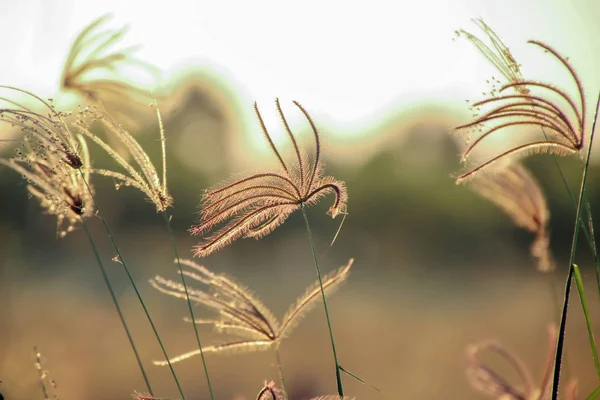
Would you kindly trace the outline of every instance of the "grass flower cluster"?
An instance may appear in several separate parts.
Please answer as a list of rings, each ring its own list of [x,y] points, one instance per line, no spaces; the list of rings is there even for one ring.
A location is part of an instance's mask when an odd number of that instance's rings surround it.
[[[297,211],[301,211],[318,278],[279,319],[256,295],[234,278],[188,259],[182,259],[170,223],[174,199],[167,186],[167,136],[158,106],[154,104],[160,135],[161,158],[155,163],[124,123],[132,114],[123,111],[147,102],[146,91],[119,78],[118,67],[124,63],[152,71],[151,67],[132,57],[133,48],[113,49],[127,30],[102,30],[107,16],[95,20],[77,36],[66,61],[61,81],[63,89],[77,93],[90,104],[73,112],[58,111],[52,102],[21,88],[1,86],[0,121],[18,129],[18,137],[5,140],[15,145],[16,156],[0,158],[0,164],[24,177],[29,195],[40,203],[43,210],[57,219],[57,235],[63,237],[81,225],[89,241],[147,387],[144,392],[135,391],[132,396],[139,400],[158,399],[123,313],[88,223],[101,222],[144,312],[163,354],[152,364],[169,368],[182,400],[187,396],[172,364],[200,355],[208,393],[213,400],[220,397],[213,389],[206,354],[236,351],[274,350],[279,382],[266,381],[256,395],[256,400],[288,400],[279,347],[310,309],[322,302],[334,361],[331,366],[338,394],[316,397],[311,400],[351,400],[345,394],[343,374],[364,384],[364,380],[341,366],[327,297],[348,279],[353,259],[332,272],[323,275],[306,209],[329,195],[332,200],[328,213],[333,219],[348,212],[347,184],[326,174],[318,126],[300,102],[293,103],[309,125],[314,141],[314,152],[306,152],[294,134],[278,100],[274,102],[293,152],[292,160],[285,160],[268,130],[256,102],[254,106],[258,122],[273,157],[275,167],[207,188],[196,188],[203,193],[199,220],[188,231],[201,240],[193,249],[194,256],[206,258],[242,238],[261,239],[275,230]],[[466,169],[456,178],[456,184],[464,184],[494,204],[518,226],[534,235],[530,249],[540,271],[560,271],[551,251],[549,206],[541,186],[525,165],[524,158],[535,153],[578,156],[582,161],[582,181],[578,198],[572,197],[576,217],[560,326],[548,328],[548,354],[538,384],[520,359],[498,342],[483,341],[468,347],[466,372],[473,388],[494,398],[505,400],[557,400],[571,287],[574,278],[588,327],[590,347],[600,380],[600,366],[583,283],[575,259],[578,233],[582,229],[595,256],[591,207],[586,200],[585,186],[598,108],[590,127],[584,86],[569,59],[549,45],[536,40],[529,41],[532,47],[546,51],[549,62],[557,62],[571,79],[573,88],[560,88],[549,82],[526,78],[521,66],[500,38],[483,20],[474,20],[484,39],[462,29],[456,33],[470,41],[506,80],[482,99],[472,103],[473,118],[456,128],[465,149],[460,158]],[[98,202],[94,181],[109,178],[117,187],[136,188],[164,218],[180,278],[177,282],[158,274],[149,282],[159,292],[185,300],[190,313],[183,320],[192,326],[198,347],[176,356],[169,355],[122,251]],[[479,163],[477,153],[493,135],[531,131],[539,134],[539,140],[520,144]],[[504,360],[517,379],[507,378],[485,361],[485,353],[492,353]],[[201,327],[211,326],[223,339],[214,344],[202,345]],[[50,397],[47,376],[36,349],[36,362],[45,399]],[[561,393],[565,400],[577,399],[577,384],[572,380]],[[196,318],[194,305],[215,313],[212,319]],[[99,152],[111,164],[99,167],[93,165]],[[16,94],[28,97],[36,106],[28,106],[14,99]],[[113,71],[113,75],[97,74]]]

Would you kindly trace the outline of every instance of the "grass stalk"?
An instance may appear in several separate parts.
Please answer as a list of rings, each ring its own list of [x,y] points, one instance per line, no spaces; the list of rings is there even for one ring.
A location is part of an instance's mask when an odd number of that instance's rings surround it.
[[[333,354],[335,364],[335,368],[338,393],[340,397],[344,397],[343,387],[339,365],[331,323],[325,294],[322,282],[322,279],[319,265],[313,238],[310,228],[304,204],[302,204],[301,208],[312,251],[320,287],[324,306],[325,314],[327,321]]]
[[[182,268],[179,254],[177,246],[171,226],[170,219],[165,212],[161,212],[164,217],[170,239],[176,259],[178,267],[185,293],[190,315],[196,338],[202,361],[206,379],[211,398],[213,400],[215,400],[214,394],[209,376],[207,364],[201,342],[201,340],[196,323],[194,323],[195,319],[193,309],[189,295],[188,288]]]
[[[142,363],[141,359],[134,342],[133,338],[126,322],[116,295],[112,286],[96,245],[94,241],[86,221],[82,218],[82,224],[89,240],[102,275],[110,294],[117,312],[121,321],[123,327],[126,333],[131,347],[133,351],[149,393],[154,397],[154,393]]]
[[[589,142],[588,146],[588,150],[582,175],[580,190],[576,214],[574,230],[570,256],[569,269],[565,287],[565,294],[557,343],[554,372],[552,388],[552,400],[557,400],[558,396],[562,355],[566,330],[567,314],[570,295],[571,283],[573,277],[575,257],[579,233],[580,222],[582,207],[584,202],[585,190],[586,185],[590,159],[600,103],[600,93],[599,93]]]
[[[598,377],[600,380],[600,365],[596,343],[593,331],[591,324],[591,319],[589,315],[589,311],[585,294],[583,280],[578,266],[575,263],[573,266],[575,281],[579,296],[580,297],[584,314],[587,328],[590,345],[595,366]]]
[[[288,399],[288,396],[285,384],[282,365],[281,360],[279,348],[279,343],[275,346],[275,350],[276,360],[281,388],[283,399]]]
[[[589,246],[593,254],[598,289],[598,293],[600,296],[600,258],[598,257],[598,253],[595,241],[594,229],[593,224],[591,207],[587,198],[585,198],[586,211],[588,216],[587,220],[587,224],[583,221],[583,217],[579,220]],[[553,158],[556,167],[559,173],[561,180],[574,207],[577,208],[577,202],[569,186],[566,178],[557,158]],[[542,131],[546,140],[549,140],[545,131],[542,127]]]
[[[181,396],[182,400],[186,399],[178,379],[167,354],[166,350],[155,325],[144,302],[126,262],[108,225],[93,193],[85,177],[81,174],[82,179],[91,195],[93,201],[98,214],[103,224],[111,242],[117,253],[119,261],[123,266],[125,271],[143,309],[147,319],[150,324],[153,331],[165,358],[166,359],[175,382]]]

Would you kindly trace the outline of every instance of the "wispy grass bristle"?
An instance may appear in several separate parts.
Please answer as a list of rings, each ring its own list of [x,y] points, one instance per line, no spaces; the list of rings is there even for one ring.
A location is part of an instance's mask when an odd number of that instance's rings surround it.
[[[346,211],[347,195],[344,183],[328,176],[323,176],[324,166],[321,156],[321,149],[318,131],[309,114],[298,102],[293,102],[304,115],[312,128],[315,140],[315,151],[312,163],[305,157],[289,127],[278,100],[276,105],[295,152],[296,160],[291,164],[286,163],[271,138],[256,104],[255,110],[265,138],[279,165],[279,169],[272,172],[259,173],[222,186],[207,190],[204,194],[200,222],[189,230],[194,235],[202,235],[225,223],[223,227],[211,234],[195,247],[195,256],[204,257],[225,247],[239,238],[261,238],[272,232],[303,205],[313,205],[329,192],[335,196],[334,202],[328,212],[333,218]]]
[[[122,186],[130,186],[136,188],[145,194],[150,201],[156,206],[157,212],[162,212],[172,206],[174,198],[168,193],[166,175],[165,136],[164,129],[158,108],[156,108],[157,118],[159,125],[162,155],[162,181],[154,165],[145,151],[135,138],[123,127],[107,113],[94,107],[81,110],[77,125],[81,132],[102,148],[125,172],[120,172],[107,169],[91,168],[89,172],[112,178],[116,181],[115,185],[118,190]],[[98,122],[108,130],[111,136],[117,139],[126,149],[137,165],[137,167],[121,156],[116,150],[101,139],[91,130],[91,126],[94,122]]]
[[[106,22],[112,17],[109,13],[98,18],[83,29],[75,39],[71,47],[64,65],[61,80],[61,89],[79,94],[88,102],[100,104],[110,111],[119,120],[131,126],[137,126],[137,121],[132,116],[133,112],[145,108],[152,98],[148,91],[130,82],[132,73],[127,76],[122,73],[129,68],[139,77],[140,74],[155,78],[158,76],[158,70],[149,64],[134,57],[134,53],[138,50],[140,46],[116,47],[128,31],[128,26],[115,30],[106,27]]]
[[[185,276],[207,286],[205,290],[188,287],[189,299],[219,313],[219,319],[196,319],[195,324],[211,325],[218,331],[230,334],[242,339],[211,346],[202,347],[203,352],[244,351],[252,351],[265,350],[278,345],[287,337],[303,316],[318,301],[321,292],[318,282],[309,287],[306,291],[287,312],[280,322],[266,306],[248,289],[226,276],[213,273],[205,267],[190,260],[181,260],[181,264],[191,268],[184,271]],[[182,284],[156,275],[149,283],[163,293],[179,298],[186,299],[185,290]],[[347,279],[353,261],[351,258],[346,265],[323,277],[323,287],[329,295]],[[181,361],[201,353],[199,349],[169,359],[172,364]],[[155,361],[156,365],[167,366],[167,361]]]
[[[537,266],[540,271],[546,272],[554,269],[554,263],[549,248],[550,242],[548,224],[549,224],[550,214],[544,194],[537,181],[526,168],[519,164],[511,164],[498,171],[485,172],[469,183],[470,187],[476,192],[499,207],[502,211],[508,215],[516,225],[534,234],[535,238],[531,246],[531,253],[538,261]]]

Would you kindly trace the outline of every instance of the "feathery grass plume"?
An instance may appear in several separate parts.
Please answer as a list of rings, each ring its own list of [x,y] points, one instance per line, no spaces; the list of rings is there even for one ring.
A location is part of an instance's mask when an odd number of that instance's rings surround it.
[[[289,400],[277,386],[276,386],[274,381],[268,382],[265,380],[262,388],[257,395],[256,400]],[[324,396],[320,396],[310,399],[313,400],[354,400],[354,398],[346,397],[341,397],[338,395],[326,395]]]
[[[42,391],[44,400],[48,400],[51,398],[55,400],[59,399],[56,382],[55,380],[49,377],[49,372],[43,367],[41,359],[41,354],[35,345],[33,349],[34,350],[36,362],[35,363],[35,368],[37,369],[39,376],[40,387]],[[50,397],[51,392],[54,394]]]
[[[190,260],[181,260],[181,264],[192,269],[183,272],[185,276],[208,286],[209,291],[187,287],[190,299],[219,313],[220,319],[196,320],[195,323],[211,325],[219,331],[239,337],[238,339],[217,345],[203,347],[204,353],[237,350],[255,351],[268,349],[281,343],[290,333],[307,311],[315,305],[321,294],[319,283],[313,283],[286,313],[281,321],[274,317],[272,312],[248,289],[227,276],[214,273],[202,266]],[[323,277],[323,287],[329,295],[347,279],[354,259],[350,259],[346,265]],[[158,291],[186,300],[185,290],[181,284],[156,275],[150,282]],[[201,353],[198,349],[170,359],[171,363],[179,362]],[[166,366],[168,361],[154,361],[155,365]]]
[[[18,108],[0,109],[0,120],[20,126],[24,134],[20,144],[16,149],[16,155],[8,159],[0,158],[0,164],[10,168],[21,175],[28,183],[27,188],[30,196],[37,198],[47,213],[57,217],[57,233],[61,237],[72,231],[78,222],[93,215],[94,209],[92,194],[85,184],[89,181],[89,169],[91,164],[87,145],[83,137],[78,134],[75,140],[64,119],[69,115],[58,112],[48,103],[28,92],[23,91],[47,105],[50,111],[47,116],[36,113],[15,102],[3,99]]]
[[[130,186],[138,189],[145,194],[152,203],[156,206],[157,212],[161,212],[173,205],[173,199],[167,190],[166,167],[165,140],[164,129],[158,106],[156,110],[160,133],[162,157],[162,180],[158,174],[155,167],[141,145],[118,123],[106,112],[101,111],[95,107],[87,107],[81,111],[77,124],[81,132],[97,144],[122,167],[125,173],[104,169],[90,168],[89,172],[113,178],[116,182],[115,186],[117,190],[122,186]],[[128,161],[121,156],[109,145],[92,132],[90,126],[95,122],[99,122],[123,144],[137,165],[137,169]]]
[[[491,341],[485,341],[469,346],[467,350],[467,376],[472,386],[477,390],[499,400],[551,400],[551,392],[557,334],[556,326],[549,326],[548,331],[548,346],[547,357],[542,378],[539,385],[535,384],[528,369],[519,358],[499,343]],[[511,383],[482,360],[481,354],[489,351],[503,359],[518,378],[520,382],[516,384]],[[576,400],[577,382],[573,380],[569,384],[566,391],[565,400]]]
[[[109,13],[95,20],[82,30],[74,41],[66,59],[61,78],[61,86],[63,90],[76,92],[88,101],[101,104],[108,109],[120,120],[132,126],[136,126],[135,119],[131,117],[133,111],[140,110],[147,105],[151,98],[148,92],[127,81],[125,76],[119,76],[123,69],[134,67],[137,74],[157,75],[156,68],[131,56],[140,46],[133,46],[115,49],[115,45],[121,40],[128,30],[127,26],[117,30],[104,28],[106,21],[112,17]]]
[[[33,93],[16,87],[0,85],[0,89],[8,90],[18,94],[23,94],[43,108],[44,111],[37,112],[23,104],[7,97],[0,96],[0,111],[0,121],[9,124],[13,127],[20,129],[23,135],[23,141],[30,141],[37,138],[36,147],[42,149],[47,153],[55,154],[56,159],[74,169],[80,169],[83,163],[80,151],[80,143],[72,133],[66,121],[72,113],[58,111],[52,103],[52,99],[45,100]],[[0,140],[0,141],[19,142],[22,140]],[[18,149],[16,154],[20,155]]]
[[[520,69],[521,65],[517,63],[509,49],[496,33],[481,18],[472,20],[488,38],[492,46],[488,46],[485,42],[466,30],[461,29],[455,32],[458,37],[463,35],[474,44],[487,60],[491,62],[498,71],[505,77],[507,81],[515,83],[523,81],[523,77]],[[530,92],[527,88],[522,87],[515,88],[525,94]],[[489,94],[494,95],[494,90]]]
[[[485,138],[497,131],[519,126],[539,126],[547,133],[548,139],[519,145],[496,156],[459,176],[455,182],[462,183],[473,177],[478,173],[507,159],[526,156],[530,154],[543,152],[552,154],[565,155],[577,153],[583,148],[586,114],[586,104],[582,84],[574,69],[566,59],[551,47],[541,42],[532,40],[528,42],[536,45],[552,55],[565,67],[574,81],[578,94],[578,100],[565,91],[549,83],[531,80],[522,80],[510,82],[502,86],[497,94],[472,104],[477,108],[490,106],[494,107],[471,122],[457,127],[456,130],[471,129],[478,129],[482,134],[468,146],[461,157],[464,163],[471,154]],[[506,94],[507,89],[524,89],[530,92],[519,91],[511,94]],[[483,127],[492,122],[492,126]]]
[[[313,131],[316,145],[314,158],[311,163],[298,144],[290,128],[277,98],[276,106],[293,147],[296,157],[294,165],[286,163],[269,135],[256,103],[254,107],[264,135],[279,164],[279,170],[255,174],[217,188],[206,191],[203,197],[203,203],[200,222],[189,230],[194,235],[201,235],[225,222],[226,224],[195,247],[195,256],[200,257],[206,256],[228,245],[238,238],[260,238],[270,233],[280,225],[295,211],[299,210],[304,204],[311,205],[317,203],[326,193],[334,193],[335,199],[328,212],[333,218],[346,212],[347,194],[344,183],[324,174],[324,164],[321,158],[321,149],[318,131],[307,111],[295,100],[294,103],[306,117]]]
[[[538,270],[546,272],[554,269],[554,264],[549,247],[550,242],[548,228],[548,224],[550,215],[544,194],[537,181],[526,168],[519,163],[515,163],[498,170],[486,171],[474,178],[469,184],[473,190],[502,209],[513,221],[518,226],[536,235],[530,249],[532,254],[538,261]]]
[[[327,395],[323,396],[319,396],[311,399],[312,400],[354,400],[357,398],[351,397],[353,398],[349,397],[346,396],[342,397],[338,395]]]
[[[170,400],[167,398],[161,398],[152,396],[151,394],[142,392],[134,391],[131,396],[135,399],[138,400]]]

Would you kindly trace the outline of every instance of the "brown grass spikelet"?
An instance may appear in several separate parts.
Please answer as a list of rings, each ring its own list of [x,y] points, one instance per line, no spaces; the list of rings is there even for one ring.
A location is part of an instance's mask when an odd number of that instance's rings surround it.
[[[61,238],[74,229],[75,225],[85,218],[94,215],[93,191],[88,170],[92,166],[87,145],[82,135],[72,136],[65,119],[69,115],[58,112],[48,102],[38,99],[48,106],[50,112],[47,116],[33,112],[15,102],[4,99],[14,107],[0,110],[0,120],[20,127],[23,132],[22,140],[14,140],[20,144],[15,150],[17,154],[10,158],[0,158],[0,163],[20,174],[26,181],[29,195],[38,199],[47,213],[57,217],[57,233]],[[22,92],[37,98],[34,94],[23,91]]]
[[[336,197],[328,212],[333,218],[346,212],[347,194],[344,183],[324,174],[324,163],[321,157],[321,147],[318,131],[309,114],[298,102],[294,102],[309,122],[315,138],[315,153],[312,163],[302,151],[296,140],[283,113],[278,98],[276,106],[294,150],[296,158],[294,165],[286,163],[269,135],[256,103],[254,107],[264,135],[279,164],[279,170],[255,174],[217,188],[207,190],[204,194],[200,222],[189,230],[194,235],[201,235],[212,230],[218,225],[224,223],[225,225],[196,246],[194,255],[198,257],[206,256],[228,245],[238,238],[260,238],[269,234],[285,221],[291,214],[305,205],[316,204],[325,194],[332,193]]]
[[[478,173],[498,164],[504,160],[527,156],[533,153],[548,153],[558,155],[576,154],[583,148],[586,116],[586,103],[582,83],[568,60],[551,47],[539,41],[532,40],[528,42],[551,54],[566,69],[575,83],[578,95],[576,99],[564,90],[549,83],[524,79],[510,82],[502,86],[497,93],[472,105],[477,109],[488,107],[492,108],[468,123],[457,127],[456,130],[477,130],[480,134],[477,139],[470,143],[462,155],[462,161],[466,162],[473,151],[488,137],[494,133],[513,127],[537,126],[541,128],[546,139],[519,145],[492,158],[460,175],[456,180],[457,184],[467,181]],[[506,93],[511,89],[515,89],[514,93]]]
[[[550,215],[545,197],[537,181],[525,167],[520,164],[516,163],[499,170],[488,171],[479,175],[468,184],[476,192],[499,207],[504,213],[508,215],[517,226],[527,230],[535,235],[535,239],[531,246],[531,253],[538,261],[538,269],[545,272],[553,269],[554,265],[549,248],[550,244],[548,226]]]
[[[181,260],[181,264],[191,268],[183,271],[184,275],[207,286],[205,290],[188,287],[189,296],[191,300],[203,305],[219,314],[220,319],[194,320],[196,324],[212,325],[217,331],[233,335],[239,338],[222,344],[203,347],[203,353],[231,351],[250,351],[265,350],[278,345],[286,338],[305,313],[320,299],[321,294],[318,282],[310,286],[307,290],[285,314],[281,321],[248,289],[227,276],[214,273],[191,260]],[[323,277],[323,289],[329,295],[347,279],[354,259],[350,259],[346,265]],[[149,281],[158,291],[186,300],[185,290],[182,284],[157,276]],[[179,362],[201,353],[198,349],[172,358],[171,363]],[[163,366],[168,365],[166,361],[155,361],[153,364]]]
[[[72,91],[84,97],[86,101],[101,104],[112,112],[118,119],[135,126],[135,122],[131,117],[132,111],[146,106],[151,99],[148,92],[127,81],[125,77],[120,77],[119,72],[127,68],[135,68],[136,76],[141,73],[149,75],[156,75],[157,70],[148,64],[133,57],[133,53],[137,50],[139,46],[132,46],[115,50],[115,45],[123,38],[127,31],[127,26],[117,30],[104,29],[105,23],[112,17],[109,13],[96,19],[82,30],[74,41],[67,56],[61,78],[61,88],[67,91]]]
[[[149,200],[156,206],[157,212],[161,212],[173,205],[173,199],[167,188],[166,165],[166,141],[164,129],[160,113],[156,107],[157,118],[159,126],[162,157],[162,176],[160,176],[150,158],[137,140],[108,114],[94,107],[82,109],[77,124],[81,132],[102,148],[108,155],[120,165],[124,172],[119,172],[107,169],[90,168],[89,172],[112,178],[116,181],[115,187],[118,189],[123,186],[136,188],[146,195]],[[111,136],[117,139],[125,148],[137,165],[137,168],[124,158],[112,147],[91,131],[90,127],[94,122],[98,122],[110,132]]]
[[[467,376],[471,385],[477,390],[499,400],[550,400],[552,395],[551,391],[557,335],[557,330],[555,326],[548,326],[548,345],[547,356],[543,374],[540,383],[536,386],[528,369],[520,359],[501,344],[494,341],[484,341],[467,347]],[[510,382],[482,359],[483,352],[491,352],[503,360],[512,371],[514,376],[518,377],[519,383],[515,384]],[[576,400],[577,385],[575,381],[571,381],[567,387],[565,400]]]

